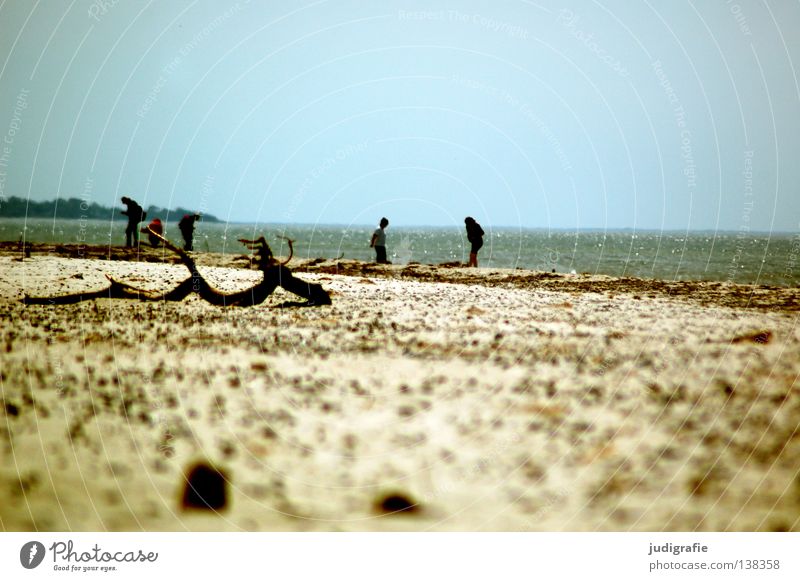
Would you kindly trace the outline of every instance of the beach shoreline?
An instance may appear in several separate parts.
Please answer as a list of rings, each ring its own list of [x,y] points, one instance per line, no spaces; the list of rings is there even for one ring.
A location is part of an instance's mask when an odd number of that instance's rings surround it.
[[[29,258],[9,244],[0,249],[0,305],[3,315],[3,357],[0,444],[4,460],[0,476],[0,526],[12,530],[800,530],[800,483],[796,458],[800,456],[800,330],[800,288],[688,282],[415,264],[384,266],[350,260],[295,259],[290,265],[296,276],[330,290],[334,305],[309,308],[277,308],[294,297],[279,289],[263,306],[221,309],[192,296],[177,304],[101,299],[70,305],[22,305],[22,295],[49,296],[102,289],[107,274],[140,288],[165,291],[190,275],[174,256],[162,250],[35,244]],[[218,513],[180,508],[187,467],[200,460],[220,467],[229,478],[229,503]],[[261,278],[235,255],[197,254],[197,263],[210,283],[226,293],[243,289]],[[387,515],[379,500],[394,493],[410,500],[417,509]]]

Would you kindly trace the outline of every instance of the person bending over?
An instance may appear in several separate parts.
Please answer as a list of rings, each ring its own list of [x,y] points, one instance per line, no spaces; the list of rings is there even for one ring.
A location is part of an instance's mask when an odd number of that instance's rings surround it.
[[[139,235],[138,224],[146,218],[146,213],[138,203],[131,199],[123,196],[121,199],[122,203],[127,209],[121,213],[129,218],[125,233],[126,237],[126,247],[138,246],[139,240]]]
[[[154,218],[148,226],[142,228],[140,232],[148,235],[149,244],[153,247],[157,247],[161,244],[159,237],[155,235],[163,236],[163,225],[159,218]]]
[[[468,267],[477,267],[477,253],[483,245],[483,240],[484,232],[479,223],[478,223],[471,217],[466,217],[465,222],[468,240],[471,244],[471,247]]]
[[[184,251],[193,251],[193,236],[195,228],[195,222],[201,219],[199,214],[188,214],[183,216],[178,225],[184,241]]]

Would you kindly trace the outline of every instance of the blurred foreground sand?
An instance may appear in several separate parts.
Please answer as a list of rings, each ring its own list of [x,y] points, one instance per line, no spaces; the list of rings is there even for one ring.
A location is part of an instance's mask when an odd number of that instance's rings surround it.
[[[0,530],[800,530],[800,342],[798,290],[703,284],[437,267],[308,262],[296,268],[296,275],[332,290],[333,307],[280,309],[276,305],[295,298],[279,289],[267,303],[253,308],[218,308],[193,297],[169,304],[104,299],[66,306],[23,306],[21,294],[44,295],[100,289],[107,273],[136,286],[167,289],[189,275],[183,267],[165,263],[67,258],[50,253],[20,262],[9,254],[0,256],[0,310],[2,317],[0,391]],[[230,504],[222,513],[180,510],[185,468],[202,459],[224,469],[230,480]],[[231,268],[228,257],[204,256],[205,275],[222,290],[240,289],[260,279],[259,272]],[[395,491],[420,504],[414,512],[387,515],[375,509],[376,500]]]

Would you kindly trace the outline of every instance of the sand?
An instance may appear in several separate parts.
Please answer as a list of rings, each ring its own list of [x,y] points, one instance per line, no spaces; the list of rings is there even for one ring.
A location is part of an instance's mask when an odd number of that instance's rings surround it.
[[[0,388],[0,528],[4,530],[243,530],[247,531],[412,530],[592,531],[601,530],[800,530],[800,290],[420,265],[375,266],[356,262],[292,261],[297,275],[332,292],[332,307],[277,308],[294,297],[279,289],[268,302],[253,308],[216,308],[193,296],[178,304],[102,299],[71,305],[22,305],[21,294],[46,295],[101,289],[107,273],[136,286],[165,289],[187,277],[187,271],[161,252],[40,247],[23,262],[10,248],[0,254],[0,310],[2,317]],[[228,503],[221,511],[182,509],[186,470],[199,461],[215,465],[228,477]],[[232,256],[198,255],[204,275],[222,290],[238,290],[260,279],[260,273],[236,267]],[[380,500],[395,493],[411,502],[415,509],[388,515]]]

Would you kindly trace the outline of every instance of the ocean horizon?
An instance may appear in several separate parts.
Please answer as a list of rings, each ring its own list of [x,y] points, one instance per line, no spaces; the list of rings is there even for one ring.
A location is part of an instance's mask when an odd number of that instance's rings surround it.
[[[565,273],[585,273],[673,280],[699,280],[779,286],[797,286],[800,281],[800,236],[789,232],[721,231],[698,230],[693,231],[621,229],[607,230],[591,228],[581,229],[532,228],[513,226],[484,226],[484,245],[479,254],[479,266],[497,268],[517,268]],[[289,253],[280,235],[294,239],[295,257],[374,261],[374,252],[368,245],[375,224],[319,224],[199,222],[195,232],[195,252],[246,253],[237,238],[252,238],[265,235],[276,254],[285,255]],[[125,222],[100,220],[0,218],[0,240],[93,245],[124,245]],[[469,246],[463,226],[390,226],[387,230],[388,259],[397,265],[414,262],[436,264],[467,261]],[[182,241],[176,224],[170,222],[165,224],[165,235],[177,243]],[[147,244],[147,237],[142,234],[142,243]]]

